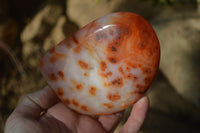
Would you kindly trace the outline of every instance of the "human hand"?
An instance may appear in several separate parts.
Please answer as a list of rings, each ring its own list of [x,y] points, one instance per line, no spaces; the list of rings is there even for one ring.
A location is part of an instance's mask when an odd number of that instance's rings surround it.
[[[62,103],[55,94],[49,87],[45,87],[45,88],[41,90],[31,94],[27,94],[24,98],[9,117],[6,123],[5,129],[5,133],[64,133],[68,132],[85,133],[102,133],[113,132],[118,124],[122,116],[123,112],[115,113],[115,114],[99,116],[98,118],[94,118],[90,116],[84,115],[79,114],[71,110]],[[134,104],[131,114],[120,132],[121,133],[137,133],[144,121],[149,104],[149,99],[145,96],[145,97],[141,98],[138,102]]]

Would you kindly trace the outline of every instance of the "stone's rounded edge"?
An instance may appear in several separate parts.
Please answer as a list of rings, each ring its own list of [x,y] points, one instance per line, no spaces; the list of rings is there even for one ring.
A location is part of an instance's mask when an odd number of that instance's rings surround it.
[[[106,115],[110,115],[116,113],[117,113],[124,110],[129,107],[133,105],[140,99],[145,95],[139,95],[136,99],[131,102],[126,104],[124,107],[119,108],[119,109],[108,113],[104,112],[94,113],[89,112],[87,113],[81,110],[82,111],[80,111],[76,109],[70,108],[70,109],[79,114],[82,114],[92,116],[97,116]],[[67,104],[66,106],[68,106]]]
[[[141,23],[147,24],[148,29],[146,30],[148,30],[152,33],[154,37],[153,39],[155,39],[154,41],[155,43],[154,48],[157,55],[158,56],[154,57],[155,62],[153,63],[155,64],[151,64],[155,66],[154,69],[156,70],[152,77],[152,81],[149,84],[146,89],[148,89],[151,85],[155,79],[156,76],[159,68],[160,60],[161,49],[160,48],[160,43],[155,31],[150,23],[143,17],[138,14],[130,12],[114,12],[116,13],[112,13],[104,16],[103,17],[107,16],[118,15],[117,18],[119,18],[114,20],[118,22],[115,22],[118,24],[119,21],[121,25],[123,22],[120,21],[126,19],[126,17],[128,18],[127,16],[129,16],[129,19],[132,18],[138,17],[137,20],[138,18],[143,22]],[[138,21],[136,20],[132,21],[131,19],[131,22]],[[131,24],[130,22],[129,25]]]

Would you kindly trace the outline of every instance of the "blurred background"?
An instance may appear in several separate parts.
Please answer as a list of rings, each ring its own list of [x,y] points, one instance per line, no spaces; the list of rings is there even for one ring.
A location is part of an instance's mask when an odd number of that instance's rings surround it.
[[[200,0],[42,0],[0,0],[0,124],[0,132],[3,132],[6,120],[22,97],[27,93],[33,92],[40,89],[46,85],[45,81],[42,77],[38,69],[39,60],[48,50],[75,31],[95,19],[112,12],[123,11],[128,11],[136,13],[144,17],[151,23],[157,34],[161,45],[161,59],[159,71],[155,81],[147,93],[150,99],[150,107],[146,119],[140,132],[143,133],[193,133],[200,133]],[[128,116],[131,108],[128,108],[124,117],[117,128],[116,133],[122,127]]]

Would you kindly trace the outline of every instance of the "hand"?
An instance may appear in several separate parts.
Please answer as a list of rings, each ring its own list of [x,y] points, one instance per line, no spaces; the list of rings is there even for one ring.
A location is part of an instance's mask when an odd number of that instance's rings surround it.
[[[45,88],[41,90],[31,94],[26,95],[13,112],[9,117],[6,123],[5,129],[5,133],[67,133],[71,132],[84,133],[100,133],[113,132],[118,124],[122,115],[122,112],[117,113],[109,115],[99,116],[99,118],[95,118],[88,116],[79,114],[74,112],[64,105],[58,98],[53,91],[49,87],[45,87]],[[141,99],[134,105],[130,116],[120,132],[121,133],[134,133],[138,132],[145,118],[149,103],[148,99],[146,96]]]

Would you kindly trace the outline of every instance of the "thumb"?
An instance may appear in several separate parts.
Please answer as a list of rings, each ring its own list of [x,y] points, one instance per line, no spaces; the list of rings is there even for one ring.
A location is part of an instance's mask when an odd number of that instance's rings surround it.
[[[139,132],[140,129],[145,119],[146,115],[149,105],[149,101],[148,97],[144,96],[144,97],[140,99],[137,103],[135,103],[133,107],[130,115],[127,121],[120,132],[121,133],[135,133]]]

